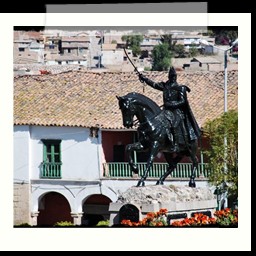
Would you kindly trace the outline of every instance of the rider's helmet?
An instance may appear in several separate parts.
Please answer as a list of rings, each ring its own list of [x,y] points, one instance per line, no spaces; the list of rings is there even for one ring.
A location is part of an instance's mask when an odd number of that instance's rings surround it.
[[[177,78],[177,75],[175,70],[174,67],[171,67],[169,71],[168,78],[171,83],[175,83]]]

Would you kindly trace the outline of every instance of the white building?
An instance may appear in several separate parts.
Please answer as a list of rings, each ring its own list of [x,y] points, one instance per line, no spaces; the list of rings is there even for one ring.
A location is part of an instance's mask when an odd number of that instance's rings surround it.
[[[109,218],[108,203],[117,201],[119,194],[138,183],[138,176],[133,176],[127,169],[127,158],[125,154],[125,146],[134,142],[136,129],[125,129],[122,124],[122,116],[118,107],[116,95],[124,95],[132,90],[139,91],[143,89],[140,82],[134,73],[111,73],[105,72],[99,73],[80,71],[63,72],[65,73],[14,77],[14,167],[13,173],[14,185],[14,225],[26,224],[42,226],[50,226],[59,221],[70,221],[78,225],[95,225],[100,220]],[[220,102],[223,95],[221,88],[216,85],[219,75],[211,74],[211,79],[205,80],[206,73],[185,74],[180,74],[181,82],[190,86],[192,92],[191,101],[201,99],[201,103],[194,106],[194,111],[197,115],[198,122],[202,127],[208,118],[214,118],[222,114],[222,109],[216,104],[214,105],[202,96],[207,92],[212,101]],[[189,161],[181,163],[185,168],[181,170],[182,175],[168,177],[165,184],[180,184],[187,185],[189,180]],[[229,85],[233,92],[237,92],[237,72],[230,72],[229,77],[230,81]],[[161,105],[161,95],[147,87],[144,93]],[[229,97],[229,108],[237,108],[237,93],[232,93]],[[208,179],[197,176],[196,181],[197,187],[204,186],[209,186]],[[206,107],[209,103],[213,109],[209,116],[202,112],[201,104]],[[155,184],[159,176],[150,175],[146,181],[146,185]],[[166,72],[152,73],[157,81],[167,76]],[[155,165],[162,166],[163,161],[160,153],[155,160]],[[196,84],[188,82],[196,80],[208,83],[199,88]],[[143,165],[144,160],[139,160],[138,154],[138,164]],[[211,86],[215,90],[210,90]]]

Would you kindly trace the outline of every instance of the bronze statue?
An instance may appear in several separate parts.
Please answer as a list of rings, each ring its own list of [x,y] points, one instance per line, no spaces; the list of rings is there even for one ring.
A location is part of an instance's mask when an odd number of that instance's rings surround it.
[[[116,96],[118,100],[120,110],[122,111],[123,125],[127,128],[131,128],[134,124],[134,117],[136,117],[139,125],[137,129],[138,137],[138,141],[132,144],[128,144],[126,147],[126,151],[128,155],[130,168],[134,173],[138,173],[138,168],[133,159],[133,151],[145,151],[149,152],[146,168],[143,172],[142,176],[136,186],[144,186],[150,169],[157,154],[162,151],[168,164],[168,169],[159,179],[156,184],[164,184],[164,181],[169,174],[176,168],[178,162],[185,156],[189,156],[192,161],[192,171],[190,176],[189,187],[195,187],[195,172],[198,167],[198,162],[196,154],[198,141],[195,135],[192,140],[190,135],[188,137],[188,133],[182,134],[183,140],[187,142],[179,145],[179,150],[174,152],[173,142],[170,138],[169,129],[170,131],[170,122],[166,117],[167,114],[152,100],[144,95],[133,92],[123,96]],[[170,116],[174,115],[170,110]],[[169,119],[174,120],[174,116]]]
[[[185,139],[194,140],[200,137],[200,129],[195,119],[187,99],[187,91],[190,92],[190,90],[187,86],[183,85],[179,85],[176,80],[177,80],[177,75],[175,70],[172,66],[169,71],[168,78],[169,80],[165,82],[161,82],[157,83],[147,78],[140,73],[138,74],[139,78],[142,83],[144,82],[153,88],[159,90],[163,91],[164,112],[167,120],[169,120],[170,125],[170,129],[168,132],[169,139],[173,141],[174,146],[173,151],[178,152],[180,144],[185,144],[190,143]]]
[[[130,167],[134,173],[138,173],[138,169],[133,160],[133,151],[148,151],[149,155],[146,168],[136,186],[144,186],[150,169],[156,156],[160,151],[164,153],[165,158],[169,165],[167,170],[159,179],[156,184],[162,184],[166,178],[176,167],[178,162],[185,156],[189,156],[192,161],[192,172],[190,176],[189,187],[195,187],[195,172],[198,168],[197,150],[198,146],[198,140],[201,135],[200,129],[195,119],[187,99],[187,92],[191,92],[187,86],[178,84],[176,70],[171,66],[168,76],[169,81],[156,83],[140,73],[134,65],[125,51],[128,58],[135,68],[141,82],[145,83],[154,88],[163,91],[163,96],[164,106],[163,110],[153,101],[144,95],[135,92],[122,96],[117,96],[119,103],[119,107],[122,113],[123,124],[126,128],[130,128],[134,126],[133,119],[136,115],[139,125],[137,129],[138,137],[138,142],[126,145],[126,150],[128,154]]]

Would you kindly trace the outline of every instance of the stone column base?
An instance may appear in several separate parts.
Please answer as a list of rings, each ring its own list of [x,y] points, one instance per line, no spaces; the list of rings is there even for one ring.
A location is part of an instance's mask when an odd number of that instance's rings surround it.
[[[37,218],[39,214],[39,211],[33,211],[35,212],[31,212],[31,218],[32,222],[31,225],[33,226],[37,226]]]
[[[81,213],[72,213],[71,211],[71,216],[73,219],[73,223],[76,227],[78,225],[79,227],[82,223],[83,212]]]

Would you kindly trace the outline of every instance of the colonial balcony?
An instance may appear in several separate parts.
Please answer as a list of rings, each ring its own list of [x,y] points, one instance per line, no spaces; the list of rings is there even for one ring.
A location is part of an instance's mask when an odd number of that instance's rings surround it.
[[[120,177],[125,178],[125,177],[129,178],[133,176],[129,164],[124,162],[109,162],[103,164],[104,170],[103,177],[113,178],[111,177],[116,178]],[[178,163],[177,167],[173,172],[170,177],[177,178],[189,178],[192,172],[192,163]],[[168,164],[166,163],[153,163],[153,165],[149,172],[148,178],[157,178],[163,175],[167,170]],[[195,175],[197,177],[203,177],[208,178],[210,174],[210,169],[206,163],[199,163],[198,167],[198,171],[197,169]],[[146,167],[146,163],[137,163],[137,165],[139,172],[139,176],[143,175],[143,171]]]
[[[61,171],[61,167],[62,163],[60,162],[53,163],[47,162],[42,162],[40,172],[41,178],[54,179],[61,179],[62,177]]]

